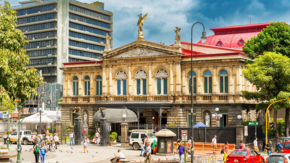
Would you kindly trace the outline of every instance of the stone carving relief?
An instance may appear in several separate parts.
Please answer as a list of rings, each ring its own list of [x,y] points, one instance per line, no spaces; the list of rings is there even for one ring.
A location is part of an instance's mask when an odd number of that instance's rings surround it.
[[[166,70],[162,69],[161,69],[157,71],[155,77],[168,77],[168,74]]]
[[[161,52],[159,52],[143,48],[138,48],[131,50],[120,54],[113,57],[111,58],[139,58],[143,57],[156,56],[161,56],[168,55],[168,54]]]
[[[146,72],[144,70],[140,70],[136,72],[135,77],[136,78],[146,78],[147,76]]]
[[[125,72],[124,71],[120,71],[116,74],[115,78],[118,79],[123,78],[127,78],[127,76]]]

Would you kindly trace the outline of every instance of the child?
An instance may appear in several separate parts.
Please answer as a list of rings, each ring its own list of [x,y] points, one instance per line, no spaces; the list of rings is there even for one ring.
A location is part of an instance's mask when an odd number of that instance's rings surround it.
[[[87,143],[88,141],[86,136],[83,142],[84,152],[85,154],[86,150],[88,154],[87,146]]]

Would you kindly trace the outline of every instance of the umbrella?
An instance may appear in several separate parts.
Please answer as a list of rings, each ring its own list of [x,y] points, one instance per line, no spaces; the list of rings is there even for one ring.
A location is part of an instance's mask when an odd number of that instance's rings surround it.
[[[206,127],[206,125],[204,125],[201,121],[199,122],[195,125],[194,124],[193,128]]]
[[[23,123],[40,123],[40,114],[38,113],[33,115],[32,115],[25,118],[24,119],[22,122]],[[52,119],[48,118],[46,114],[44,113],[42,113],[41,118],[41,123],[52,123],[53,121]]]

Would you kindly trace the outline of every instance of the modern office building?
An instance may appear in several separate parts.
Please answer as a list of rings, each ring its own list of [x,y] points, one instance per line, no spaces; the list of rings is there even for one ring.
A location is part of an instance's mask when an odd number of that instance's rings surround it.
[[[105,36],[107,34],[112,37],[112,12],[104,10],[104,3],[96,2],[89,4],[84,3],[73,0],[31,0],[20,2],[19,6],[14,6],[11,8],[17,11],[18,24],[18,28],[26,35],[29,42],[25,47],[30,60],[28,67],[33,67],[42,70],[42,75],[47,83],[55,83],[62,84],[63,82],[62,69],[63,63],[70,62],[92,61],[95,60],[102,56],[106,41]]]

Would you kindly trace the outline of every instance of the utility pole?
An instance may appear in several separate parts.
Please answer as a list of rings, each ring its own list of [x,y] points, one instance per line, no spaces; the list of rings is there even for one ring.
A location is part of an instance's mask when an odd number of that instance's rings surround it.
[[[21,144],[20,138],[21,140],[20,135],[20,108],[18,111],[18,130],[17,134],[18,132],[17,139],[18,144],[17,147],[17,163],[21,163],[20,154],[20,144],[21,146],[20,142]],[[17,106],[19,101],[20,100],[16,99],[16,110],[18,109]]]

